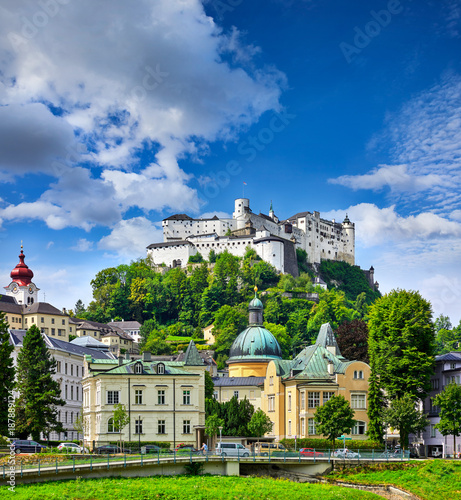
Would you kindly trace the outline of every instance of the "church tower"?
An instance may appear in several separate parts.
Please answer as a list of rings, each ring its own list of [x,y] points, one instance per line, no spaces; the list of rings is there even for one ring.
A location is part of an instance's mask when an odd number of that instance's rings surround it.
[[[32,281],[34,274],[24,262],[25,257],[22,244],[21,245],[21,249],[19,257],[19,262],[13,270],[11,271],[10,276],[12,279],[11,283],[5,288],[7,296],[11,296],[15,298],[18,304],[26,305],[30,305],[38,301],[38,293],[39,289],[37,287]]]

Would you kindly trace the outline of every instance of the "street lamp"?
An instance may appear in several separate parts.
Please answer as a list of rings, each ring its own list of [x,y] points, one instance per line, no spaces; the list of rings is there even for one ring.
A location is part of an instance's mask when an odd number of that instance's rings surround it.
[[[220,436],[220,450],[222,447],[222,432],[223,426],[219,426]]]

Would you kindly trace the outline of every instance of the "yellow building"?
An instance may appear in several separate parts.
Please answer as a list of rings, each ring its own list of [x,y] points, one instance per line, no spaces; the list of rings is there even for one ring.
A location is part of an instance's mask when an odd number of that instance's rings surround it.
[[[368,382],[371,368],[364,362],[347,360],[342,356],[333,332],[329,324],[322,325],[315,344],[307,347],[292,360],[283,360],[280,347],[276,339],[263,325],[263,303],[255,296],[249,305],[249,325],[236,339],[230,348],[230,356],[227,362],[229,366],[229,377],[215,378],[215,398],[221,402],[229,401],[234,395],[240,400],[248,398],[255,407],[263,409],[273,422],[272,432],[266,437],[278,440],[297,437],[320,437],[315,430],[314,415],[317,407],[323,404],[335,395],[342,395],[348,400],[355,413],[356,424],[352,431],[354,439],[364,439],[368,424],[367,407]]]
[[[355,413],[356,424],[351,434],[354,439],[365,439],[368,424],[367,407],[368,382],[370,374],[370,366],[360,361],[348,361],[341,354],[332,330],[329,324],[324,324],[321,328],[315,344],[307,347],[292,360],[275,360],[270,362],[267,370],[262,397],[262,408],[271,419],[274,425],[270,435],[277,439],[289,438],[322,437],[316,432],[314,418],[316,408],[329,400],[333,396],[342,395],[350,404]]]

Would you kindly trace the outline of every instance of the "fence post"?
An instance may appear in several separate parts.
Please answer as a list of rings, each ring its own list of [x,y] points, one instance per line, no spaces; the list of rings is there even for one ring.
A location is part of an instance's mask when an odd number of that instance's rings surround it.
[[[56,456],[55,460],[56,474],[58,474],[58,460]]]
[[[174,464],[176,464],[176,448],[174,451]]]
[[[126,469],[126,452],[124,455],[124,466]]]
[[[316,463],[316,451],[314,447],[314,453],[313,451],[314,455],[314,463]]]
[[[73,455],[73,471],[75,474],[75,455]]]
[[[110,468],[109,463],[109,454],[108,452],[107,459],[107,469],[109,469]]]
[[[158,451],[158,464],[160,464],[160,448]]]
[[[40,458],[38,461],[38,476],[40,476]]]
[[[90,471],[92,471],[92,455],[90,458]]]
[[[286,462],[286,450],[285,448],[284,455],[284,462]]]
[[[21,458],[21,479],[23,476],[23,463]]]

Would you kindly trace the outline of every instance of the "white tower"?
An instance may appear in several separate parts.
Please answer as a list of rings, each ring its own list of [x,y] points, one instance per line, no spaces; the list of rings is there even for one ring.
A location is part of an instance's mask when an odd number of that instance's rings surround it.
[[[344,246],[344,260],[353,266],[355,263],[355,224],[350,221],[347,214],[342,224],[343,236],[345,241]]]
[[[251,213],[249,206],[249,199],[243,198],[239,198],[235,200],[235,210],[233,214],[233,219],[237,220],[237,229],[241,229],[245,227],[247,217],[246,216]]]
[[[6,287],[4,287],[6,291],[6,295],[15,297],[16,301],[20,304],[26,305],[30,305],[38,301],[38,292],[39,290],[32,281],[34,274],[24,262],[25,256],[23,252],[23,247],[21,244],[21,251],[19,257],[20,262],[16,266],[11,272],[10,275],[12,282]]]

